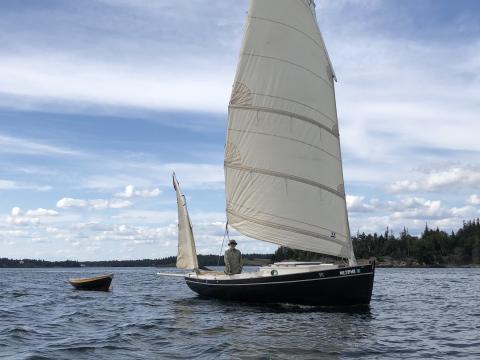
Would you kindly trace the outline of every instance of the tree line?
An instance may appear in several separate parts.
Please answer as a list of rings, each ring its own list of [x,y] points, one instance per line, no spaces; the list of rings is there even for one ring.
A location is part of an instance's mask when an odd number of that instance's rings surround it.
[[[81,262],[76,260],[54,261],[27,259],[16,259],[0,258],[0,268],[43,268],[66,267],[80,268],[81,267],[174,267],[176,262],[176,256],[164,257],[166,258],[154,259],[128,260],[91,261],[85,261]],[[215,255],[198,255],[199,266],[224,266],[224,261],[223,256]],[[272,258],[272,254],[257,254],[247,254],[242,257],[247,261],[247,265],[250,260],[252,264],[256,261],[265,260],[269,263]]]
[[[402,261],[404,266],[413,266],[422,265],[431,266],[480,265],[480,219],[464,221],[463,226],[455,232],[448,233],[437,228],[432,230],[427,224],[421,236],[411,236],[406,228],[397,236],[387,228],[383,234],[373,234],[357,233],[352,239],[355,254],[358,259],[366,259],[375,258],[380,262],[389,262],[395,265]],[[159,259],[92,261],[81,262],[74,260],[56,261],[34,260],[30,259],[16,260],[4,258],[0,258],[0,267],[7,268],[60,267],[175,267],[176,259],[175,255]],[[279,247],[274,254],[243,254],[245,265],[258,265],[270,262],[291,260],[300,261],[337,261],[339,259],[311,252],[291,249],[286,247]],[[199,266],[224,266],[223,256],[215,255],[198,255]]]
[[[432,230],[427,224],[421,236],[411,236],[406,228],[396,237],[388,227],[383,234],[373,234],[357,233],[352,239],[355,254],[358,259],[365,259],[376,258],[379,262],[390,261],[402,261],[407,265],[480,265],[480,220],[478,219],[463,222],[463,226],[455,232],[448,233],[437,228]],[[333,261],[336,259],[310,252],[280,247],[274,254],[275,261],[279,261],[291,259],[300,261],[327,260]]]

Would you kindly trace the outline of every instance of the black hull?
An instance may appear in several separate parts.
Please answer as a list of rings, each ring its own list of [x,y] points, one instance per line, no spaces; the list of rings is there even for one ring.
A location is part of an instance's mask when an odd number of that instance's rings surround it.
[[[74,288],[78,290],[99,291],[109,291],[110,287],[113,277],[113,275],[108,275],[108,276],[86,279],[73,279],[68,281]]]
[[[375,268],[374,264],[359,266],[329,270],[256,278],[232,280],[209,280],[190,277],[184,277],[189,288],[203,297],[239,301],[261,303],[286,303],[319,306],[343,306],[368,305],[371,299]]]

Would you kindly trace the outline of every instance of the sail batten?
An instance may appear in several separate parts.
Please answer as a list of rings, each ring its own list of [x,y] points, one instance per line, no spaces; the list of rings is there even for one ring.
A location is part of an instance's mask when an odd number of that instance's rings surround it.
[[[307,122],[317,126],[337,137],[339,136],[337,132],[338,128],[336,127],[336,123],[332,120],[333,125],[332,129],[326,126],[311,118],[297,114],[286,111],[270,108],[254,106],[242,105],[230,105],[229,109],[241,109],[269,113],[283,115]],[[322,114],[325,118],[330,119],[326,114]]]
[[[317,232],[309,231],[300,228],[289,226],[283,224],[279,224],[261,220],[236,213],[230,210],[226,211],[233,216],[255,223],[273,228],[284,230],[292,233],[304,235],[313,237],[321,239],[328,242],[334,243],[338,245],[343,246],[344,242],[341,240],[337,240],[336,238],[337,234],[344,238],[347,235],[337,233],[335,237],[327,236]]]
[[[303,183],[329,192],[343,199],[346,197],[342,192],[328,187],[323,184],[307,179],[285,173],[277,172],[270,170],[266,169],[262,169],[250,167],[225,163],[226,168],[234,169],[250,173],[254,173],[281,178],[287,180]]]
[[[289,64],[302,69],[310,73],[314,76],[323,81],[324,81],[327,86],[332,87],[332,86],[331,82],[326,79],[312,70],[308,69],[308,68],[296,63],[283,59],[276,57],[271,56],[261,55],[250,53],[243,53],[242,56],[251,57],[256,57],[273,60]]]
[[[314,2],[310,0],[251,0],[240,57],[230,103],[225,151],[225,168],[228,223],[244,235],[261,240],[299,249],[352,259],[353,255],[347,216],[334,86],[335,75],[316,20]]]

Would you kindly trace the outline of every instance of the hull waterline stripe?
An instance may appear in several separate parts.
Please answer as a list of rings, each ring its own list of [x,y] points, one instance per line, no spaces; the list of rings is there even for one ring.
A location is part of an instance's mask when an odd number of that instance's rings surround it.
[[[354,274],[349,275],[328,277],[315,279],[304,279],[300,280],[282,281],[273,282],[257,283],[234,283],[230,284],[220,283],[209,283],[209,282],[220,281],[229,281],[227,280],[217,280],[213,279],[206,280],[198,279],[202,281],[193,281],[189,278],[185,276],[185,281],[188,282],[198,284],[216,286],[239,286],[262,285],[271,285],[287,283],[307,282],[312,281],[327,280],[331,279],[344,278],[348,278],[357,276],[368,275],[373,275],[373,272],[366,273]],[[208,282],[202,282],[207,280]]]

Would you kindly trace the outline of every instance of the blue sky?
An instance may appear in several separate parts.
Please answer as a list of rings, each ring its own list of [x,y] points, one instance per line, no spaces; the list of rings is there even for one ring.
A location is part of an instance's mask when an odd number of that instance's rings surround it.
[[[176,206],[170,175],[174,169],[188,198],[199,253],[219,253],[224,228],[223,148],[228,100],[234,75],[248,2],[244,0],[170,0],[8,1],[0,2],[0,247],[0,257],[91,260],[164,257],[176,253]],[[348,204],[352,231],[383,231],[387,225],[397,233],[405,226],[415,235],[427,224],[447,230],[458,228],[464,219],[480,217],[480,122],[480,2],[473,0],[318,0],[317,15],[339,81],[336,87]],[[242,251],[270,252],[276,247],[239,236]]]

